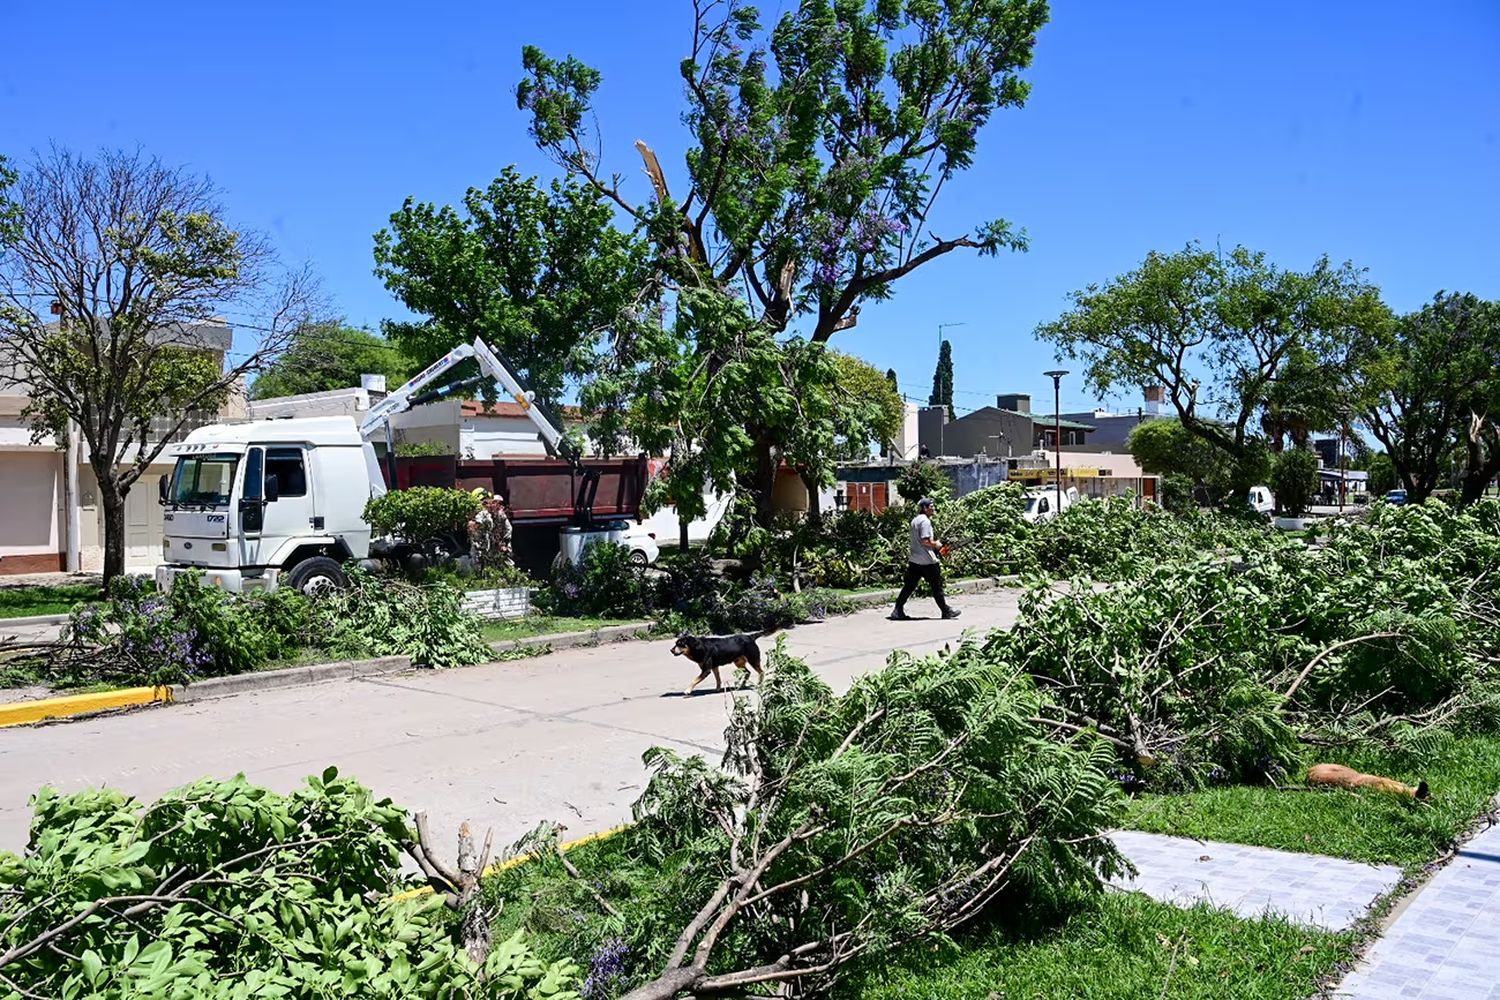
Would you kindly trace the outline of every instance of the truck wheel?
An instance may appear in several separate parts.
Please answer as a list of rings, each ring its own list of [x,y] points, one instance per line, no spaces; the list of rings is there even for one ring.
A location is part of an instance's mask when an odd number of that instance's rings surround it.
[[[306,559],[294,566],[287,575],[287,584],[309,596],[332,590],[343,589],[349,584],[347,578],[338,562],[328,557],[319,556]]]

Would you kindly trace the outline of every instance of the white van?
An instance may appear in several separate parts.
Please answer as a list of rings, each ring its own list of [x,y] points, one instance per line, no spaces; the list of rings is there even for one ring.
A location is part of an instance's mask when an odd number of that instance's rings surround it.
[[[1262,485],[1250,488],[1248,496],[1248,502],[1251,509],[1257,513],[1267,515],[1274,513],[1276,504],[1275,497],[1269,487]]]
[[[1078,501],[1078,493],[1076,488],[1070,487],[1060,492],[1055,487],[1035,487],[1027,490],[1025,507],[1022,514],[1023,520],[1032,523],[1040,523],[1049,520]]]

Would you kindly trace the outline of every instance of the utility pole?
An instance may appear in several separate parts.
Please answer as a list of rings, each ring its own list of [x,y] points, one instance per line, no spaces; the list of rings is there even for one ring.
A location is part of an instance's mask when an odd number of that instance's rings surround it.
[[[966,322],[950,322],[948,323],[941,323],[937,325],[938,336],[937,339],[937,345],[940,351],[944,338],[943,331],[948,328],[966,325]]]
[[[1062,505],[1062,442],[1060,418],[1060,378],[1070,373],[1065,370],[1053,370],[1044,373],[1045,377],[1050,377],[1054,382],[1055,412],[1056,484],[1056,506],[1054,516],[1061,513]]]

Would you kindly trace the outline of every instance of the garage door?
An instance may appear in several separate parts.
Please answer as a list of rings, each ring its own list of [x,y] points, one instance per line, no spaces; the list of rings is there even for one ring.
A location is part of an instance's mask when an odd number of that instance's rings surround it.
[[[158,501],[158,475],[146,474],[132,486],[126,502],[126,564],[128,569],[151,569],[160,563],[163,537],[162,509]]]

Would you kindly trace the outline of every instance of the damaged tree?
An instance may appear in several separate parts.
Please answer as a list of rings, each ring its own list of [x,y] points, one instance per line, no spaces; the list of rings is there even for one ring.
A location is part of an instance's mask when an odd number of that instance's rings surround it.
[[[796,983],[799,990],[824,988],[847,963],[909,942],[940,937],[970,921],[1002,894],[1025,895],[1030,888],[1095,887],[1124,863],[1102,832],[1116,819],[1123,799],[1104,769],[1113,751],[1091,737],[1059,742],[1033,720],[1042,702],[1028,680],[966,645],[952,656],[919,660],[897,654],[888,669],[862,679],[840,699],[803,664],[777,653],[777,665],[763,689],[758,711],[741,702],[728,729],[725,771],[659,748],[646,757],[655,774],[637,807],[639,823],[631,835],[648,853],[666,856],[693,847],[694,858],[720,858],[707,894],[680,932],[656,975],[626,994],[628,1000],[743,993],[758,986]],[[667,886],[662,892],[681,896],[686,886]]]

